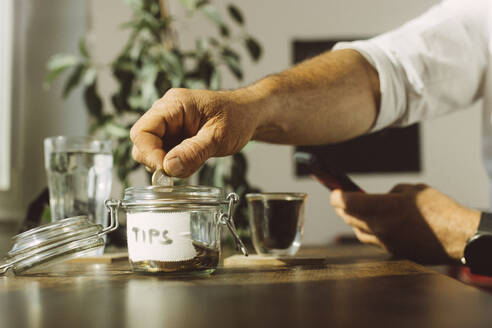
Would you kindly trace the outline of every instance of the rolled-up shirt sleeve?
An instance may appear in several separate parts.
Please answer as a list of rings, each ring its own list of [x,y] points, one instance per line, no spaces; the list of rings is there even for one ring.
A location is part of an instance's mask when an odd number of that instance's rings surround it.
[[[404,126],[422,120],[438,116],[468,107],[481,97],[483,81],[487,64],[489,29],[488,20],[489,16],[489,0],[447,0],[432,8],[421,16],[395,30],[365,41],[347,42],[337,44],[334,49],[353,49],[361,53],[377,70],[380,82],[381,100],[378,116],[371,130],[376,131],[389,126]]]

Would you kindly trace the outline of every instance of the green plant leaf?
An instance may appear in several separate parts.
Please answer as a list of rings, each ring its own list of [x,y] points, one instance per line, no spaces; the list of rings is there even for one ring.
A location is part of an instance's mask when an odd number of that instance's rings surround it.
[[[135,95],[131,95],[128,99],[128,102],[131,108],[138,108],[140,109],[145,107],[145,102],[141,95],[139,94],[133,94]]]
[[[221,76],[219,71],[215,69],[212,73],[210,78],[209,87],[212,90],[219,90],[221,87]]]
[[[209,43],[209,44],[213,46],[218,47],[220,46],[220,42],[215,38],[214,37],[210,37],[209,39],[208,37]]]
[[[138,30],[140,22],[140,19],[133,19],[131,20],[130,20],[120,24],[119,27],[122,29],[127,29],[131,28],[137,30]]]
[[[254,61],[258,61],[261,56],[262,52],[262,50],[261,46],[258,41],[257,41],[251,37],[249,37],[245,39],[245,45],[251,57]]]
[[[167,73],[161,70],[160,70],[157,76],[155,83],[155,85],[158,95],[161,96],[169,89],[174,86],[172,81],[169,80]],[[178,83],[177,85],[179,85],[180,82],[181,84],[181,79],[175,79],[177,80],[173,82]]]
[[[128,49],[128,55],[130,59],[136,62],[138,61],[143,49],[143,42],[134,42]]]
[[[87,59],[89,58],[89,53],[87,47],[86,39],[84,38],[80,38],[79,41],[78,45],[79,47],[79,51],[82,56]]]
[[[105,125],[104,123],[103,129],[106,131],[105,132],[112,136],[114,136],[118,138],[128,138],[129,136],[129,130],[123,126],[120,125],[112,120],[108,120]]]
[[[220,30],[220,34],[224,37],[229,37],[230,35],[230,31],[228,27],[226,25],[222,24],[221,24],[219,28]]]
[[[113,105],[115,109],[118,113],[121,113],[126,110],[131,106],[128,103],[128,97],[123,94],[122,93],[120,89],[120,92],[117,93],[111,96],[111,100]]]
[[[133,145],[128,137],[124,138],[119,138],[117,145],[113,153],[116,172],[118,177],[125,187],[127,187],[129,183],[129,177],[130,173],[138,167],[138,166],[132,158],[131,154],[131,150]]]
[[[230,48],[228,47],[226,47],[222,49],[221,55],[224,57],[231,57],[238,61],[240,61],[240,57],[238,53]]]
[[[103,105],[102,100],[97,91],[97,80],[93,80],[95,82],[87,86],[84,91],[84,101],[90,115],[99,120],[102,116],[102,109]]]
[[[227,8],[230,15],[238,24],[243,25],[244,23],[244,19],[242,14],[238,7],[232,4],[229,4]]]
[[[103,114],[100,118],[96,120],[92,120],[91,124],[90,125],[90,133],[91,135],[94,134],[100,130],[102,130],[107,123],[112,120],[112,115],[108,114]],[[109,137],[109,134],[105,133],[105,131],[101,131],[104,133],[105,137]]]
[[[128,6],[134,10],[138,11],[143,9],[144,8],[144,4],[145,0],[124,0],[124,1],[127,5]]]
[[[136,66],[137,63],[128,57],[118,59],[116,62],[114,62],[112,66],[113,72],[114,73],[116,77],[118,77],[117,75],[121,73],[135,72],[138,71],[137,64]]]
[[[200,170],[198,174],[198,179],[199,185],[208,186],[213,186],[214,184],[214,178],[216,170],[216,166],[214,164],[206,163],[205,163]]]
[[[79,64],[74,68],[65,85],[63,91],[63,98],[66,98],[75,87],[79,84],[85,70],[85,65]]]
[[[45,205],[42,212],[41,217],[41,221],[40,223],[41,225],[51,223],[51,213],[50,206],[46,205]]]
[[[90,67],[85,71],[83,83],[86,85],[90,85],[94,83],[97,77],[97,72],[95,68],[94,67]]]
[[[235,51],[230,48],[227,47],[223,49],[221,55],[229,69],[238,80],[242,80],[243,79],[243,75],[240,63],[240,56]]]
[[[202,6],[203,6],[210,3],[210,1],[208,0],[197,0],[196,7],[199,8]]]
[[[227,55],[223,57],[227,66],[231,72],[238,80],[242,80],[243,78],[243,74],[240,63],[238,59],[238,58],[231,56]]]
[[[119,87],[117,92],[112,95],[111,99],[114,107],[118,113],[130,110],[130,106],[128,102],[128,99],[131,93],[136,74],[133,72],[137,72],[136,64],[127,57],[121,56],[113,63],[112,68],[113,75]]]
[[[225,187],[225,183],[224,178],[226,174],[226,172],[228,168],[227,161],[228,163],[228,158],[223,157],[219,157],[214,159],[215,167],[216,165],[214,180],[212,185],[217,187],[224,188]]]
[[[203,56],[208,52],[209,46],[209,41],[208,39],[200,38],[196,40],[196,52],[192,55],[195,57],[199,57]]]
[[[184,81],[184,85],[186,88],[193,89],[207,89],[207,86],[204,80],[198,79],[189,78]]]
[[[222,18],[216,7],[211,4],[206,4],[202,6],[201,5],[200,9],[205,15],[206,16],[219,27],[223,25],[224,25]]]
[[[210,56],[206,55],[199,58],[199,59],[196,63],[193,70],[192,70],[188,73],[187,78],[198,79],[199,79],[208,85],[213,71],[214,69],[215,71],[216,63],[212,61]]]
[[[165,63],[169,69],[176,73],[182,74],[183,73],[183,69],[181,61],[177,55],[174,52],[170,51],[164,51],[162,54]]]
[[[138,75],[140,82],[140,90],[141,98],[142,102],[140,107],[146,108],[150,108],[154,102],[159,96],[155,87],[155,83],[159,69],[157,65],[151,62],[147,62],[141,69]]]
[[[47,65],[48,74],[47,79],[48,84],[50,84],[62,73],[69,68],[80,64],[80,60],[76,56],[65,54],[58,54],[51,57],[48,62]]]
[[[197,8],[197,0],[179,0],[184,7],[190,10],[193,10]]]
[[[142,17],[141,23],[142,27],[146,27],[149,30],[155,35],[158,36],[159,32],[159,29],[166,23],[159,18],[161,17],[156,17],[153,15],[147,12],[143,12],[141,17]]]
[[[180,58],[177,54],[171,51],[165,51],[162,53],[163,67],[164,71],[166,71],[168,77],[173,87],[180,87],[183,82],[185,74],[184,70],[183,63]]]
[[[247,162],[246,158],[242,152],[232,155],[232,161],[230,170],[229,175],[226,179],[226,183],[230,184],[235,191],[242,186],[247,186],[246,176],[247,170]]]

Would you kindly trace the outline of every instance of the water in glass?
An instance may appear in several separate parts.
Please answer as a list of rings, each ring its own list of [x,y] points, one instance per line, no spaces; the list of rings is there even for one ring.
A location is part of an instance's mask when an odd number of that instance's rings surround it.
[[[47,173],[50,196],[50,203],[52,219],[54,221],[69,217],[80,215],[88,215],[91,221],[106,226],[107,216],[104,204],[105,200],[109,197],[111,189],[112,165],[112,157],[111,153],[104,153],[89,151],[56,151],[49,154],[47,160]]]

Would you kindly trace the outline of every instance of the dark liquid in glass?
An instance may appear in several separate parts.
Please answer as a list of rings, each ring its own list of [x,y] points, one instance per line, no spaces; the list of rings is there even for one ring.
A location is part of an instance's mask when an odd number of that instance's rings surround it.
[[[303,204],[303,200],[297,199],[288,200],[282,199],[271,199],[267,200],[261,199],[250,199],[249,201],[251,214],[250,223],[256,231],[256,239],[260,246],[270,249],[286,249],[290,247],[294,241],[297,233],[298,223],[300,219],[300,211]]]

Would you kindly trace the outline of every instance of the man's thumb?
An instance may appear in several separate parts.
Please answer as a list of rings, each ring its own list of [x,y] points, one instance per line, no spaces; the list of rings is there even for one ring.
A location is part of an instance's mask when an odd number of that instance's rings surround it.
[[[163,167],[166,173],[171,176],[182,177],[188,177],[200,168],[206,160],[215,154],[215,150],[217,146],[213,141],[213,131],[209,131],[212,129],[202,129],[194,136],[184,140],[179,144],[170,150],[166,155],[163,162]]]

